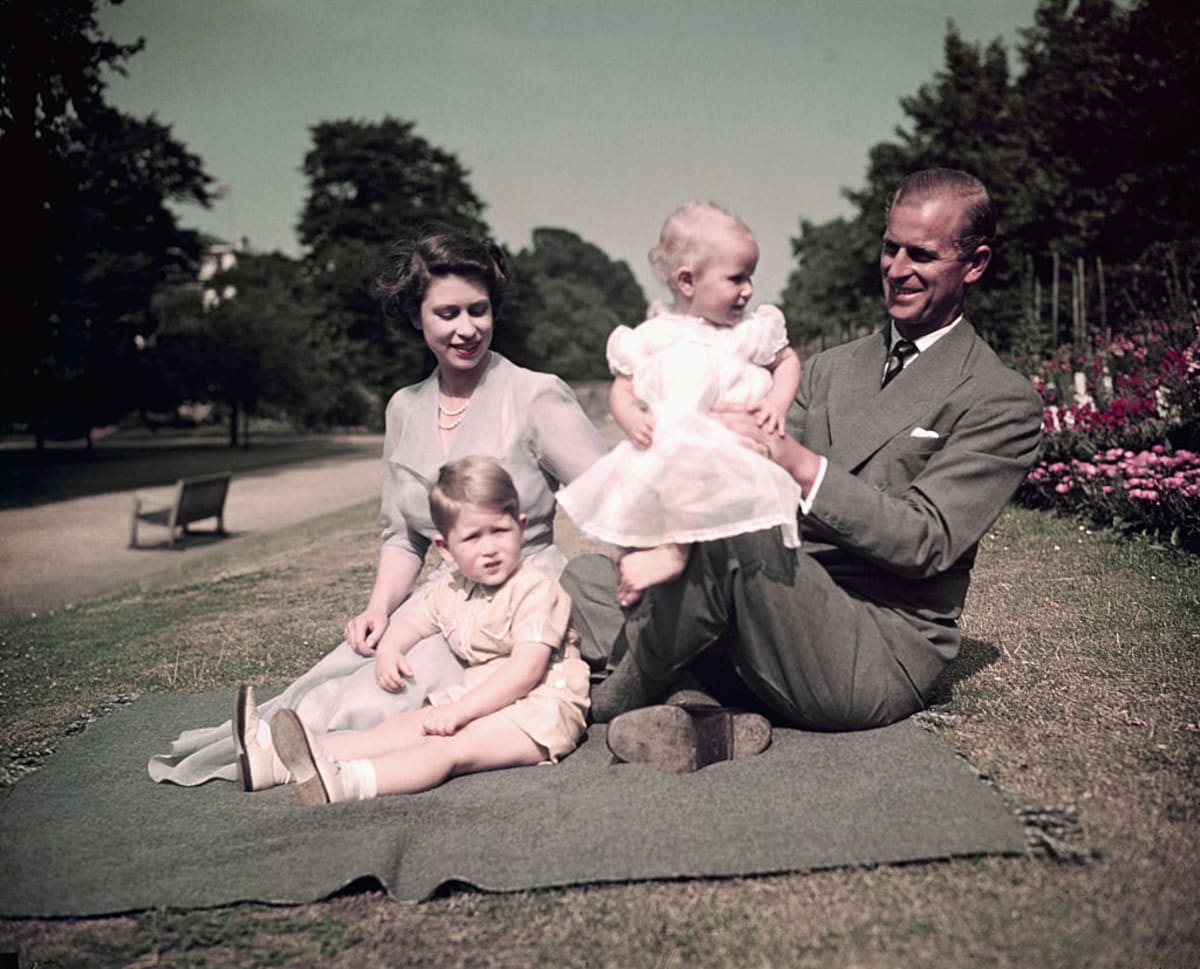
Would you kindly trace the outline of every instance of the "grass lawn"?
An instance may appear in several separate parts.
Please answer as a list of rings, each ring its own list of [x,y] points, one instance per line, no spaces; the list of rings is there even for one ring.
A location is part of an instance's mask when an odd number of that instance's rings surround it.
[[[241,905],[206,911],[157,911],[104,919],[0,922],[0,953],[20,950],[22,966],[208,965],[368,966],[962,966],[1195,967],[1200,956],[1200,560],[1026,510],[1010,509],[984,542],[963,626],[968,640],[958,671],[938,697],[936,733],[1024,803],[1077,812],[1078,826],[1061,831],[1068,858],[1046,854],[742,879],[632,884],[495,895],[460,890],[420,905],[396,904],[379,892],[362,891],[295,908]],[[9,783],[34,766],[78,723],[103,711],[124,693],[230,689],[242,681],[270,685],[301,673],[339,639],[343,620],[362,605],[373,576],[375,528],[361,506],[211,554],[115,594],[40,617],[0,623],[0,739]]]

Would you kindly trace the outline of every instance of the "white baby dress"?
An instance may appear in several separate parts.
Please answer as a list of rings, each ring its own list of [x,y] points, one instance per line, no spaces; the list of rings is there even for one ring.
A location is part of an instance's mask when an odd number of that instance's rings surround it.
[[[740,442],[738,437],[707,413],[718,402],[751,403],[765,396],[772,384],[771,373],[765,367],[788,342],[783,315],[775,306],[761,306],[735,326],[716,326],[700,318],[674,315],[653,316],[635,328],[620,326],[609,337],[607,355],[611,371],[632,377],[634,394],[648,406],[655,419],[652,445],[643,450],[624,440],[569,485],[557,491],[557,499],[579,528],[599,540],[630,549],[652,547],[665,543],[702,541],[781,526],[786,545],[798,547],[797,514],[801,488],[785,470]]]

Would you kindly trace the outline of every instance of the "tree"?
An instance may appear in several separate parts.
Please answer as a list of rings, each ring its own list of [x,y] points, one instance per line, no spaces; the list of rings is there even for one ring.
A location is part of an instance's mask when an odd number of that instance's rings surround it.
[[[790,275],[781,301],[791,343],[803,347],[842,342],[869,328],[879,315],[878,226],[872,232],[864,219],[847,220],[840,218],[820,225],[802,219],[799,237],[792,239],[792,249],[799,268]]]
[[[1083,342],[1109,315],[1146,316],[1165,310],[1193,313],[1200,242],[1200,200],[1193,186],[1200,155],[1200,15],[1170,0],[1042,0],[1018,47],[1024,70],[1013,79],[1001,41],[979,46],[965,42],[951,23],[945,41],[943,69],[900,104],[908,120],[892,140],[871,148],[865,186],[845,192],[858,211],[852,219],[815,226],[804,222],[794,246],[799,263],[789,283],[790,312],[841,324],[857,305],[855,294],[840,293],[822,274],[838,272],[846,289],[879,288],[872,267],[877,255],[864,247],[859,272],[852,266],[862,238],[879,232],[890,193],[905,173],[936,166],[967,169],[985,181],[1000,211],[1001,231],[991,267],[971,296],[972,316],[998,349],[1036,353],[1062,338]]]
[[[390,247],[431,226],[446,226],[480,237],[490,232],[483,218],[484,204],[469,185],[467,171],[456,158],[414,133],[414,123],[387,118],[376,123],[347,120],[323,122],[312,127],[313,147],[303,159],[309,190],[299,225],[300,240],[308,250],[306,261],[326,319],[353,349],[345,374],[346,380],[361,381],[386,400],[392,390],[419,377],[426,366],[424,348],[403,322],[385,319],[372,292]]]
[[[47,5],[28,0],[0,0],[0,32],[4,50],[0,79],[0,159],[6,172],[20,173],[21,185],[10,196],[20,243],[3,265],[5,291],[12,307],[12,323],[0,373],[0,414],[5,420],[29,423],[41,448],[50,429],[78,436],[123,414],[133,406],[137,366],[134,338],[152,333],[151,296],[162,281],[188,273],[201,245],[197,234],[180,230],[165,203],[170,198],[207,204],[209,179],[195,159],[154,119],[140,120],[122,115],[104,103],[102,70],[123,70],[123,65],[143,44],[119,45],[98,34],[94,0],[67,0]]]
[[[561,228],[536,228],[532,234],[532,246],[522,250],[510,260],[516,288],[497,331],[497,348],[525,366],[557,374],[568,381],[609,377],[605,352],[608,335],[619,324],[636,325],[646,313],[646,300],[627,263],[610,259],[600,248]]]
[[[239,442],[239,416],[243,425],[242,445],[248,446],[248,418],[269,413],[302,426],[362,421],[365,402],[360,402],[355,414],[332,367],[341,350],[319,319],[303,268],[282,254],[239,254],[233,268],[213,275],[202,287],[194,284],[163,294],[158,305],[164,322],[154,349],[158,364],[192,400],[214,401],[228,408],[231,446]]]

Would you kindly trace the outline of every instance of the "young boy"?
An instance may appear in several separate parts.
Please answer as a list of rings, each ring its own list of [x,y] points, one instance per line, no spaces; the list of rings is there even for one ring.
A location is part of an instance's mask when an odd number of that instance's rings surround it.
[[[558,582],[521,560],[521,542],[526,524],[511,477],[492,459],[470,457],[443,465],[430,492],[431,515],[439,533],[433,540],[440,554],[458,567],[432,586],[421,609],[392,621],[378,646],[375,675],[383,689],[401,691],[411,673],[404,654],[424,637],[441,630],[456,654],[468,663],[463,683],[429,696],[426,707],[397,715],[368,730],[347,732],[317,740],[292,710],[281,711],[270,724],[274,751],[292,775],[300,803],[308,805],[427,790],[458,774],[556,761],[576,747],[586,727],[589,675],[568,625],[571,601]]]

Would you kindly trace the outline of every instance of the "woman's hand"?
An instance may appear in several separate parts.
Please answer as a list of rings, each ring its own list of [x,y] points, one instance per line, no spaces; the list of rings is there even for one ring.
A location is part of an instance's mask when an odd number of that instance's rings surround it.
[[[388,627],[388,616],[386,611],[369,606],[363,612],[348,621],[345,628],[345,638],[354,650],[362,656],[370,656],[375,654],[380,639]]]

